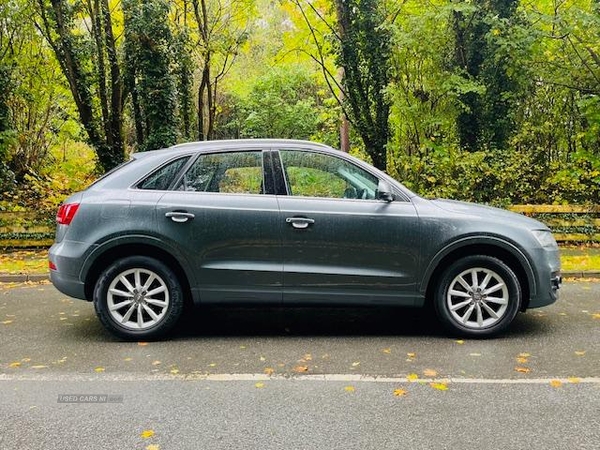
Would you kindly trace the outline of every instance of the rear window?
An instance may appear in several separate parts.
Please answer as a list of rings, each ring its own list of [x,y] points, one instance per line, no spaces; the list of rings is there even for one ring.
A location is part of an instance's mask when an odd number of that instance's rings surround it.
[[[169,162],[164,165],[149,175],[137,185],[137,189],[152,190],[168,190],[171,185],[175,180],[182,169],[189,159],[189,155]]]

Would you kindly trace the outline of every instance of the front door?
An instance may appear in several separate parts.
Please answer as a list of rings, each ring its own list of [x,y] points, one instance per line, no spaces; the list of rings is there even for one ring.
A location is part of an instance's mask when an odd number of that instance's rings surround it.
[[[284,303],[346,303],[353,301],[360,303],[413,305],[416,293],[416,277],[419,245],[418,218],[413,204],[405,198],[387,202],[377,199],[378,177],[340,157],[308,151],[294,150],[280,150],[282,172],[286,182],[287,195],[277,197],[280,210],[279,222],[282,226],[284,268]]]

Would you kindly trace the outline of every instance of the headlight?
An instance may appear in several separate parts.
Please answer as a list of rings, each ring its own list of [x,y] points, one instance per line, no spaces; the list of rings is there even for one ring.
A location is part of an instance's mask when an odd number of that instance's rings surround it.
[[[552,234],[549,230],[533,230],[532,232],[534,236],[543,248],[548,249],[558,249],[557,243]]]

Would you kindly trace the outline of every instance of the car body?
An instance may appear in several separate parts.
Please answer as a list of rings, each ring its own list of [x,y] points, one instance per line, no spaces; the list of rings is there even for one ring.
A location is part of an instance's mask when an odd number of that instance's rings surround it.
[[[419,307],[432,303],[440,320],[452,333],[468,336],[490,336],[505,330],[518,312],[554,303],[561,280],[558,247],[548,228],[537,220],[496,208],[448,200],[429,200],[418,196],[392,178],[359,159],[320,144],[290,140],[234,140],[183,144],[166,149],[134,154],[132,159],[65,201],[58,212],[56,240],[49,253],[51,281],[62,292],[73,297],[93,301],[100,320],[111,332],[125,339],[147,339],[161,337],[175,325],[186,304],[289,305],[386,305]]]

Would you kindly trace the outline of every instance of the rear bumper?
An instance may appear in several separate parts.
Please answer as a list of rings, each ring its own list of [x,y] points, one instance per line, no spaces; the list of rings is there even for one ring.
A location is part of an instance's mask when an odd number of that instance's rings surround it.
[[[54,286],[61,292],[69,296],[80,299],[90,300],[86,298],[84,282],[80,278],[81,267],[83,266],[85,250],[89,248],[88,244],[63,240],[62,242],[54,244],[49,251],[49,260],[56,266],[57,270],[50,270],[50,279]]]
[[[76,278],[69,277],[62,274],[54,270],[50,270],[50,279],[54,286],[62,293],[72,297],[80,299],[87,300],[85,294],[84,283],[80,281]]]

